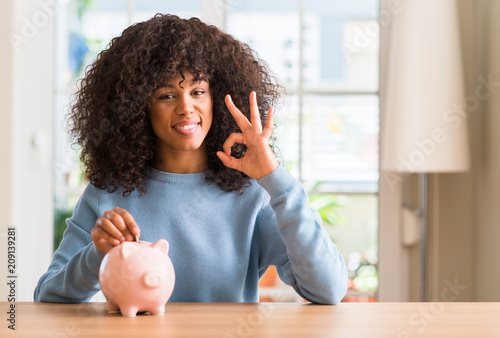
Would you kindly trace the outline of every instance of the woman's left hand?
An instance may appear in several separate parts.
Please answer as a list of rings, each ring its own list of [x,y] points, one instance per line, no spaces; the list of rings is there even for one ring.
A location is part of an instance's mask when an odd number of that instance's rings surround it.
[[[240,171],[257,180],[271,173],[277,168],[279,164],[272,151],[269,142],[273,129],[273,106],[268,111],[266,124],[263,130],[257,102],[256,94],[253,90],[250,95],[250,113],[251,121],[248,120],[234,104],[230,96],[226,94],[225,101],[226,105],[239,127],[242,133],[232,133],[225,142],[223,146],[223,152],[218,150],[217,155],[226,166]],[[246,145],[247,149],[245,155],[240,159],[230,156],[232,146],[237,143],[241,143]]]

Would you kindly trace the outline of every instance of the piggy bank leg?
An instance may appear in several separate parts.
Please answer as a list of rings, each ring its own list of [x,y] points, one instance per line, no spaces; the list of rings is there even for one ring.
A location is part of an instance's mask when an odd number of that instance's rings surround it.
[[[165,305],[163,304],[164,305],[159,305],[150,309],[149,312],[153,315],[164,315],[165,309]]]
[[[122,306],[120,309],[121,312],[123,317],[135,317],[139,309],[135,306]]]
[[[119,307],[115,304],[109,301],[108,301],[106,305],[106,309],[108,313],[119,313]]]

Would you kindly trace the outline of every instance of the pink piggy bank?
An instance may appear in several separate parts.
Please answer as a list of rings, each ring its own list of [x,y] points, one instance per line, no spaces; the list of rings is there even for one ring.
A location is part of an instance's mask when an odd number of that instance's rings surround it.
[[[164,315],[165,306],[173,291],[175,283],[175,274],[173,265],[168,255],[169,244],[164,238],[152,243],[144,241],[134,242],[125,242],[111,249],[105,256],[100,266],[99,279],[101,289],[107,301],[107,312],[121,312],[123,316],[134,317],[139,312],[145,311],[155,315]]]

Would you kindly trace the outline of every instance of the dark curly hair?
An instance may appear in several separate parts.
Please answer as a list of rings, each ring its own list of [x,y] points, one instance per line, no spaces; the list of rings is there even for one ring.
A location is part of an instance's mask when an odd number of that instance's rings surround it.
[[[142,194],[146,191],[144,184],[149,168],[155,165],[156,139],[148,116],[148,107],[152,100],[152,92],[167,80],[186,72],[208,80],[213,101],[213,122],[205,141],[208,159],[207,181],[216,183],[225,191],[238,191],[249,182],[249,177],[239,171],[226,167],[216,155],[229,135],[240,130],[224,103],[225,94],[230,94],[235,104],[249,118],[249,95],[252,90],[256,92],[262,121],[266,121],[267,110],[276,104],[283,91],[265,62],[259,59],[251,48],[214,26],[208,25],[196,18],[182,19],[173,15],[157,14],[150,20],[132,25],[123,31],[122,35],[111,40],[108,48],[99,54],[94,62],[86,70],[86,76],[81,80],[68,116],[70,133],[81,148],[80,158],[85,168],[85,177],[96,187],[110,191],[123,187],[123,195],[127,196],[137,188]],[[241,157],[244,152],[244,147],[234,154]]]

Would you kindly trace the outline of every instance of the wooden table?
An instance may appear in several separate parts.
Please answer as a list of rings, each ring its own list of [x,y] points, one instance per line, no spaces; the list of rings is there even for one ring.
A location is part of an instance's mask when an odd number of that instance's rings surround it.
[[[64,304],[19,302],[15,306],[15,331],[8,329],[9,320],[1,319],[0,337],[12,336],[21,337],[147,337],[221,337],[225,338],[242,337],[390,337],[398,338],[411,337],[500,337],[500,303],[342,303],[336,306],[329,306],[295,303],[167,303],[164,316],[139,315],[133,318],[125,318],[118,314],[107,314],[104,303]],[[4,318],[9,319],[10,303],[0,301],[0,310]]]

